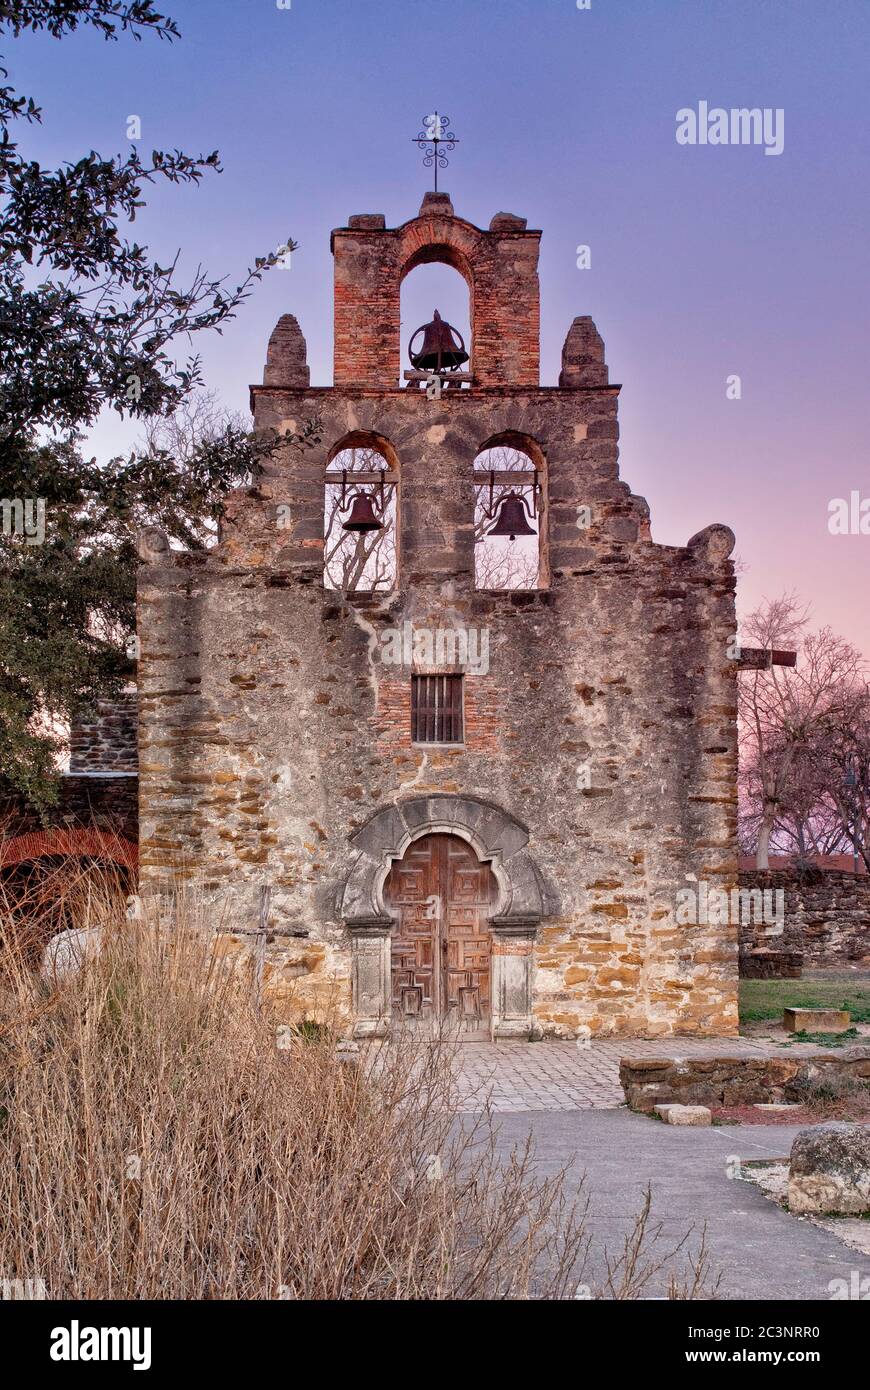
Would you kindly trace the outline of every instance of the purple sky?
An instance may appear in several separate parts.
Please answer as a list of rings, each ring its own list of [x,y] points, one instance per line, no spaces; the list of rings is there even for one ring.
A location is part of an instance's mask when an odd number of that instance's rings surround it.
[[[296,312],[307,339],[314,384],[331,381],[332,266],[328,232],[354,212],[381,211],[392,226],[414,215],[430,179],[411,140],[429,110],[446,111],[461,142],[441,180],[459,214],[485,227],[496,210],[514,211],[542,230],[543,383],[555,384],[562,340],[574,314],[591,313],[604,337],[612,379],[621,383],[622,475],[651,504],[654,539],[677,545],[710,521],[727,522],[738,535],[741,608],[793,588],[811,603],[816,624],[829,623],[870,654],[869,536],[831,536],[827,503],[854,490],[870,499],[867,275],[870,3],[853,0],[592,0],[591,11],[578,11],[574,0],[470,0],[438,7],[425,0],[293,0],[289,11],[270,0],[163,0],[183,32],[180,43],[105,43],[85,33],[58,42],[36,35],[2,44],[11,81],[44,105],[45,127],[21,132],[24,151],[47,163],[124,149],[128,115],[142,117],[142,146],[222,152],[226,172],[196,189],[157,187],[134,231],[162,261],[181,247],[183,265],[239,278],[249,262],[291,236],[301,243],[289,271],[271,273],[224,335],[199,342],[207,380],[234,408],[247,409],[247,383],[260,380],[268,333],[281,312]],[[784,109],[784,151],[768,157],[761,146],[679,146],[675,138],[677,110],[711,106]],[[422,267],[405,284],[403,338],[438,305],[447,318],[463,318],[465,288],[448,268]],[[132,434],[113,416],[93,433],[98,452],[126,445]],[[592,269],[577,270],[575,247],[591,246]],[[742,400],[726,400],[728,375],[742,378]]]

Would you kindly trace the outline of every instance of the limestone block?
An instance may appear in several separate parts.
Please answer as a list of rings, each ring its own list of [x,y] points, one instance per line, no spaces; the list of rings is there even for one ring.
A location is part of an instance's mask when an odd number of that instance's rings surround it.
[[[76,972],[85,960],[98,954],[102,943],[102,930],[98,927],[91,928],[69,929],[61,932],[54,936],[45,948],[41,969],[41,976],[48,981]]]
[[[708,1107],[700,1106],[673,1104],[659,1104],[654,1107],[656,1114],[668,1125],[698,1127],[709,1126],[712,1121],[711,1113]]]
[[[821,1032],[834,1033],[847,1031],[851,1027],[850,1013],[845,1010],[814,1008],[796,1008],[785,1008],[783,1012],[783,1028],[789,1032]]]
[[[870,1130],[866,1126],[838,1122],[801,1130],[792,1144],[789,1172],[788,1199],[790,1210],[797,1212],[828,1213],[863,1215],[870,1213]]]

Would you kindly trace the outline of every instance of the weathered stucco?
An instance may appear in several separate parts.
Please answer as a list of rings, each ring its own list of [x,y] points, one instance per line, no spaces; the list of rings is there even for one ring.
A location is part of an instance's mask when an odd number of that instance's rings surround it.
[[[735,627],[730,531],[710,526],[680,549],[651,542],[647,506],[618,476],[617,386],[608,385],[601,340],[588,318],[570,328],[559,388],[499,381],[428,398],[423,390],[398,388],[387,343],[379,382],[307,388],[297,326],[284,324],[265,386],[251,388],[257,428],[293,432],[319,414],[322,442],[314,448],[288,447],[272,459],[254,488],[231,496],[219,546],[204,556],[144,547],[139,592],[141,891],[159,892],[178,874],[199,879],[237,927],[256,927],[260,885],[272,886],[267,976],[288,1017],[325,1009],[327,997],[353,1013],[354,948],[382,972],[388,923],[376,901],[368,914],[346,904],[366,825],[389,825],[390,808],[439,801],[420,830],[439,828],[463,799],[497,809],[504,827],[520,826],[516,882],[537,890],[540,909],[522,909],[524,927],[495,947],[533,956],[531,1027],[546,1033],[728,1033],[736,1030],[737,928],[676,923],[676,892],[694,877],[725,888],[735,883],[736,662],[727,655]],[[344,597],[323,587],[323,475],[338,442],[371,433],[389,442],[399,473],[399,579],[392,595]],[[529,442],[544,461],[547,588],[519,593],[474,590],[472,467],[480,448],[505,432]],[[489,670],[465,674],[466,738],[462,746],[415,746],[410,739],[410,670],[382,663],[381,635],[409,621],[414,627],[487,629]],[[537,323],[537,235],[520,231],[512,225],[481,233],[489,274],[510,238],[520,238],[528,296],[522,331]],[[345,239],[362,266],[396,259],[396,235],[371,217]],[[470,242],[468,226],[440,210],[437,236]],[[488,348],[489,369],[532,358],[527,343],[518,356]],[[378,237],[392,238],[388,257],[377,260]],[[591,526],[578,526],[578,507],[591,509]],[[404,225],[402,246],[415,243],[413,224]]]

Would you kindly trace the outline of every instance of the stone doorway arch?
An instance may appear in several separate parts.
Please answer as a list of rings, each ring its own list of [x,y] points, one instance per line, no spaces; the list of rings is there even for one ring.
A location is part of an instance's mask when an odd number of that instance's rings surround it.
[[[382,808],[350,838],[357,855],[341,894],[340,914],[351,936],[354,1027],[356,1037],[383,1036],[389,1031],[391,1011],[391,936],[396,922],[384,903],[383,886],[391,869],[416,839],[433,834],[455,835],[467,842],[482,862],[490,866],[498,887],[498,899],[489,925],[492,933],[492,992],[491,1037],[529,1037],[533,1026],[532,1009],[533,948],[540,919],[553,911],[541,874],[527,848],[529,836],[526,826],[494,804],[471,796],[420,796]]]

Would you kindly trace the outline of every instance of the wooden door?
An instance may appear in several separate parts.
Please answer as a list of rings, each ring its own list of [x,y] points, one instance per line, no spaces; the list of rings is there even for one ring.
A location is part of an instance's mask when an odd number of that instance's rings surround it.
[[[392,936],[392,1004],[394,1016],[409,1022],[446,1020],[466,1034],[486,1033],[490,1012],[490,943],[489,920],[497,898],[497,885],[489,866],[480,862],[465,841],[446,835],[430,835],[412,843],[403,859],[393,867],[385,883],[384,897],[389,911],[399,919]]]

